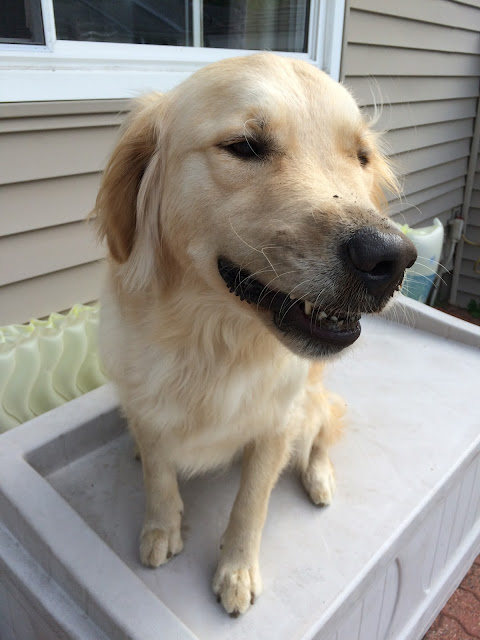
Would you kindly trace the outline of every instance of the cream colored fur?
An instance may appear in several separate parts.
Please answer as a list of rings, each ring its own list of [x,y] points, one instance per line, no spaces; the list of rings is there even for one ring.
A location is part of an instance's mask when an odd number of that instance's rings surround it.
[[[228,291],[217,270],[217,258],[224,254],[282,291],[293,291],[308,279],[331,291],[334,252],[345,231],[370,222],[388,224],[378,210],[382,184],[395,182],[352,97],[345,89],[308,64],[267,54],[221,62],[202,70],[167,95],[154,94],[139,101],[127,123],[103,179],[96,207],[98,225],[110,248],[109,273],[102,300],[100,343],[105,367],[118,389],[120,400],[141,455],[147,503],[140,545],[141,562],[154,568],[182,550],[181,524],[183,505],[177,486],[177,474],[189,475],[225,465],[243,451],[242,480],[223,539],[213,590],[231,615],[245,612],[261,589],[258,555],[270,492],[283,468],[291,459],[299,468],[305,489],[315,504],[329,504],[336,484],[327,451],[340,432],[342,403],[326,393],[321,383],[322,365],[295,354],[269,322],[268,313],[244,303]],[[235,158],[221,147],[244,132],[264,126],[280,150],[268,163],[253,163]],[[369,166],[359,166],[358,152],[369,152]],[[312,262],[326,266],[314,279]]]

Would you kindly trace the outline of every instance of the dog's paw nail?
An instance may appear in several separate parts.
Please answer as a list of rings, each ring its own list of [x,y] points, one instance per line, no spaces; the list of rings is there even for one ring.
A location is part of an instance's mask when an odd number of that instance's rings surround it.
[[[140,555],[142,563],[146,566],[155,568],[163,564],[169,560],[175,555],[181,552],[183,545],[180,533],[180,529],[178,526],[178,530],[174,529],[168,530],[159,528],[145,529],[142,533],[140,543]]]
[[[237,617],[241,614],[245,613],[251,605],[253,605],[257,596],[261,590],[261,579],[257,564],[255,563],[249,566],[241,566],[235,565],[219,566],[213,580],[213,590],[218,596],[218,600],[223,606],[228,614],[232,617]]]

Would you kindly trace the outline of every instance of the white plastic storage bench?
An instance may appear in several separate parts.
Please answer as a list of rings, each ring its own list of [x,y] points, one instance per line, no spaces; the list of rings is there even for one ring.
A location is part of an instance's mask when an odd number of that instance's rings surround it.
[[[186,482],[181,489],[185,505],[185,549],[181,555],[157,570],[146,569],[139,564],[137,544],[144,503],[140,463],[134,460],[131,441],[117,412],[114,391],[107,385],[5,434],[0,439],[0,637],[4,640],[118,639],[287,640],[419,640],[480,550],[480,350],[480,329],[406,300],[387,318],[365,319],[359,345],[331,366],[327,382],[347,400],[349,425],[342,441],[332,450],[339,485],[333,506],[321,510],[309,504],[296,478],[286,472],[273,492],[260,555],[265,591],[247,614],[233,621],[218,605],[210,589],[221,534],[225,526],[238,482],[238,468]]]

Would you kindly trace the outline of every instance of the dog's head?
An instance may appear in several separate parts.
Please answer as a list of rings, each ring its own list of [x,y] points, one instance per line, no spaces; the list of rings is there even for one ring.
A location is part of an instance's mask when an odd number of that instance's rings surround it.
[[[415,248],[382,213],[383,188],[395,189],[395,179],[352,97],[345,88],[309,64],[267,53],[218,62],[198,72],[170,93],[146,96],[134,110],[105,172],[96,207],[100,228],[127,289],[176,286],[187,273],[218,293],[225,304],[232,305],[266,324],[292,351],[310,357],[330,355],[353,343],[360,335],[360,314],[381,311],[400,284],[405,270],[416,258]]]

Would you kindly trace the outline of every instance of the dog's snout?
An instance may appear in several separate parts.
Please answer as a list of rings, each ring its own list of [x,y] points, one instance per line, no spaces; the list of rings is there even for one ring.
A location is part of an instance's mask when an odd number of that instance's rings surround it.
[[[399,283],[405,269],[411,267],[416,260],[417,254],[415,247],[411,241],[401,233],[394,230],[386,233],[373,228],[367,227],[358,230],[348,241],[346,245],[346,255],[349,266],[363,283],[369,293],[378,299],[388,293],[392,293]]]

